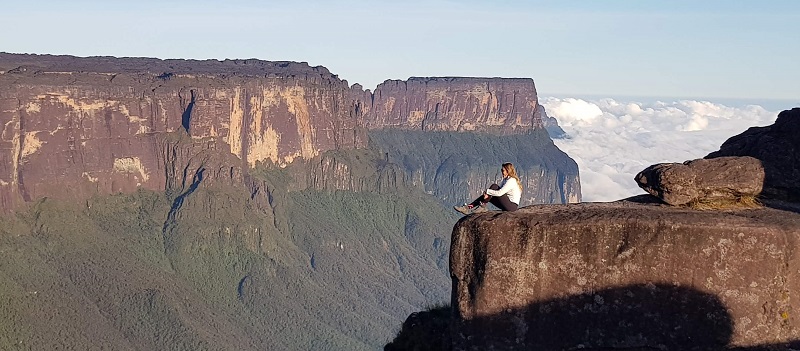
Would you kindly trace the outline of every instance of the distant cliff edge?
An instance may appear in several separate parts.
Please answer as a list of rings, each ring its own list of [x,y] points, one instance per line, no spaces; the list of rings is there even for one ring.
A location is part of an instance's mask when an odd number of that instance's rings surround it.
[[[252,60],[161,60],[157,59],[4,54],[0,55],[0,123],[4,126],[0,138],[0,209],[7,212],[42,197],[78,200],[97,194],[129,193],[139,188],[161,191],[187,187],[198,177],[212,181],[218,177],[237,181],[247,178],[248,170],[261,164],[285,167],[296,160],[311,160],[327,151],[368,148],[370,138],[377,140],[372,146],[385,150],[389,162],[401,164],[410,181],[447,202],[466,200],[495,179],[500,162],[514,162],[521,165],[529,196],[524,203],[560,203],[581,201],[576,163],[554,146],[544,131],[541,111],[532,79],[472,78],[412,78],[407,81],[386,81],[371,92],[345,82],[323,67],[311,67],[305,63]],[[387,130],[420,133],[440,133],[431,140],[437,155],[422,154],[405,144],[421,135],[386,135]],[[471,144],[473,139],[455,140],[464,133],[525,136],[513,145],[490,137],[487,143]],[[438,146],[450,139],[451,149]],[[458,156],[465,151],[473,158]]]

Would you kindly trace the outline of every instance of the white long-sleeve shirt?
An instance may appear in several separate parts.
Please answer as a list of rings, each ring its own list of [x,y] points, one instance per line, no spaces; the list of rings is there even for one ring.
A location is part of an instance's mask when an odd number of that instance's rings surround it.
[[[500,188],[499,190],[486,189],[486,194],[493,196],[497,196],[508,195],[510,201],[518,205],[521,197],[521,190],[515,178],[507,177],[499,184]]]

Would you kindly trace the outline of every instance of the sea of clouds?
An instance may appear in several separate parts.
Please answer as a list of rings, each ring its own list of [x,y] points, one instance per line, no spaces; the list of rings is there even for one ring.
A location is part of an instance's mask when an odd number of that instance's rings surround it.
[[[556,145],[578,163],[580,173],[583,201],[587,202],[616,200],[643,193],[633,179],[638,172],[655,163],[680,162],[704,157],[710,152],[718,150],[721,144],[730,137],[738,134],[750,127],[770,125],[775,121],[780,110],[768,110],[759,105],[732,106],[714,102],[686,100],[642,102],[622,101],[609,98],[588,99],[545,97],[539,99],[548,116],[555,117],[562,128],[567,133],[567,137],[554,140]]]

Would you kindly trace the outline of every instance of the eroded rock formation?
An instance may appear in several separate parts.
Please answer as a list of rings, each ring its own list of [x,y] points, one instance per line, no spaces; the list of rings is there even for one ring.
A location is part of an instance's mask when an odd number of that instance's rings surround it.
[[[800,107],[781,112],[773,125],[762,127],[753,127],[742,133],[732,137],[722,144],[719,151],[710,153],[706,158],[715,158],[727,156],[751,156],[761,161],[765,170],[765,178],[763,196],[770,198],[793,201],[800,201],[800,158]]]
[[[189,63],[139,59],[53,59],[56,63],[40,62],[29,56],[38,66],[21,66],[6,69],[19,55],[3,55],[0,60],[4,72],[0,77],[0,122],[4,127],[0,144],[0,157],[3,161],[0,171],[0,208],[9,209],[44,196],[67,199],[131,191],[137,188],[164,190],[169,187],[171,173],[183,176],[188,163],[175,161],[179,151],[173,149],[173,140],[181,139],[180,134],[191,136],[184,144],[193,144],[188,148],[223,155],[233,155],[242,160],[213,165],[240,170],[254,167],[259,161],[285,165],[297,158],[309,159],[327,150],[356,148],[366,146],[366,134],[349,114],[348,85],[321,68],[311,68],[306,65],[256,62],[257,68],[250,67],[248,62],[197,63],[199,73]],[[234,76],[243,71],[248,77]]]
[[[764,170],[760,161],[752,157],[719,157],[721,158],[692,160],[682,163],[663,163],[650,166],[636,175],[635,179],[639,186],[652,195],[671,205],[683,205],[693,203],[734,203],[742,198],[754,198],[761,193],[764,181]]]
[[[781,344],[800,338],[800,326],[796,314],[800,297],[800,262],[797,255],[797,243],[800,238],[800,215],[768,208],[734,211],[698,211],[635,201],[621,201],[616,203],[532,206],[510,213],[492,212],[464,217],[454,228],[451,249],[451,267],[454,317],[451,336],[454,350],[513,350],[610,349],[614,348],[637,349],[704,350],[761,344]]]

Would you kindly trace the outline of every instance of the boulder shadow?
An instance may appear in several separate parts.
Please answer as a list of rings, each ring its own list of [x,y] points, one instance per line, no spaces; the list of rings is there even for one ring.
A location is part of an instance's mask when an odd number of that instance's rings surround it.
[[[643,284],[607,289],[543,301],[525,306],[467,320],[462,319],[454,309],[448,317],[441,308],[413,314],[404,324],[396,339],[386,346],[386,350],[621,350],[783,350],[795,344],[781,344],[733,348],[729,346],[734,330],[734,323],[726,307],[717,296],[689,288],[658,284]],[[436,332],[445,330],[441,325],[449,325],[449,332]]]
[[[771,199],[760,199],[760,202],[766,207],[767,207],[784,211],[787,211],[796,213],[800,213],[800,203],[777,200]]]
[[[458,322],[453,325],[460,333],[478,336],[464,342],[483,348],[497,347],[508,350],[560,350],[579,349],[636,348],[666,350],[706,350],[723,349],[730,341],[733,331],[733,321],[724,304],[714,295],[688,288],[668,285],[644,284],[607,289],[539,302],[522,308],[512,309],[493,315]],[[461,340],[453,340],[456,345]]]

